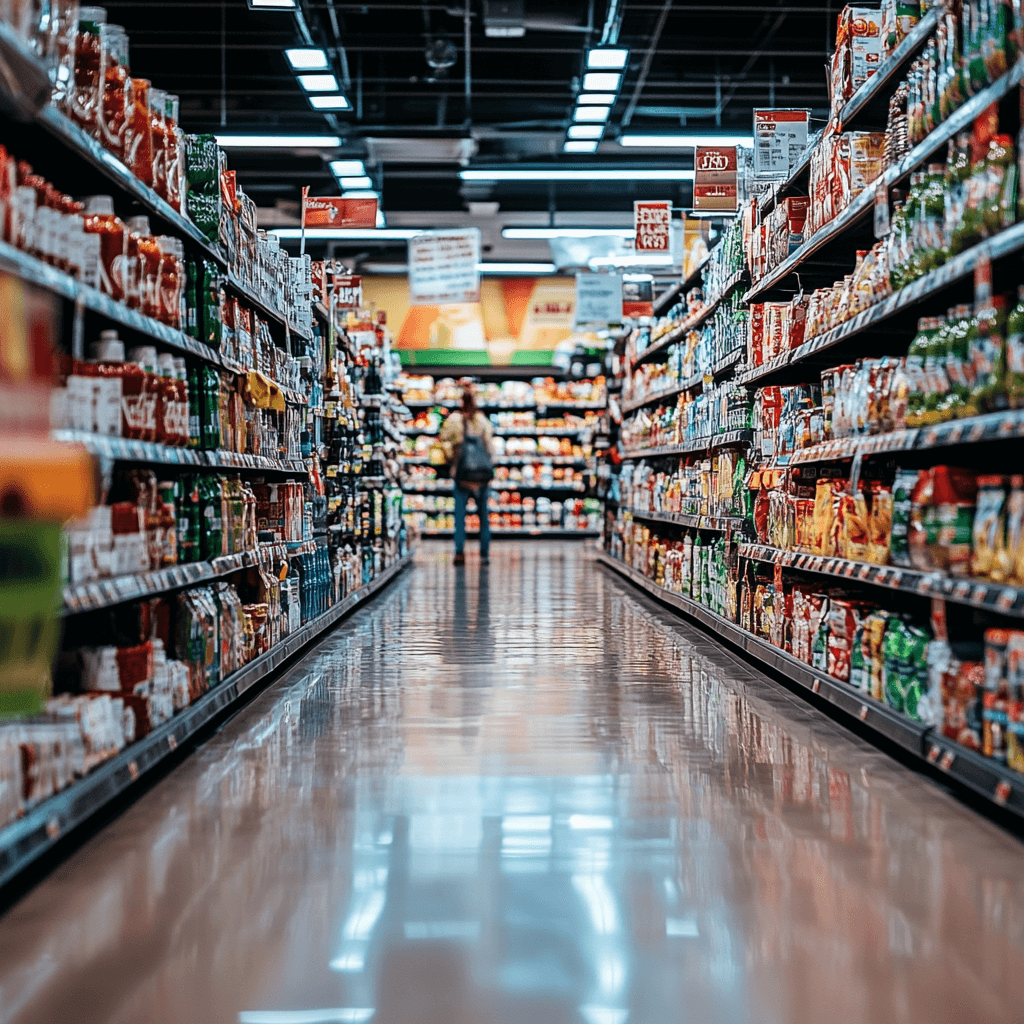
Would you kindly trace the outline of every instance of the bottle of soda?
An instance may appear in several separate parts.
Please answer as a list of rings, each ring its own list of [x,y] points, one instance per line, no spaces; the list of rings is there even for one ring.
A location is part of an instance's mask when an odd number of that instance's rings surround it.
[[[200,508],[199,485],[201,477],[195,476],[183,476],[180,481],[178,524],[179,563],[185,564],[201,560],[200,529]]]
[[[202,527],[200,541],[202,559],[208,561],[221,556],[223,552],[223,530],[221,480],[219,476],[212,475],[203,477],[200,491],[202,510]]]
[[[202,447],[207,450],[215,450],[221,448],[220,413],[220,376],[214,368],[208,365],[204,365],[201,370],[202,382],[202,421],[201,425],[202,441]]]

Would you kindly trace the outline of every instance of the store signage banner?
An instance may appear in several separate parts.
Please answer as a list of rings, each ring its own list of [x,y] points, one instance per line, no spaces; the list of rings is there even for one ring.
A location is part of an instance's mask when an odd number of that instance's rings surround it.
[[[634,201],[635,251],[642,252],[659,252],[666,253],[670,251],[670,231],[672,202],[668,201]]]
[[[576,301],[575,326],[621,324],[623,308],[622,275],[609,273],[578,273],[576,277]]]
[[[754,109],[754,177],[780,179],[786,179],[806,148],[808,137],[809,110],[793,109],[766,110]]]
[[[737,174],[737,147],[714,146],[710,147],[697,147],[695,153],[694,210],[709,211],[735,211],[738,207]]]
[[[641,279],[624,280],[622,298],[623,314],[627,316],[653,316],[653,278],[646,276]]]
[[[412,306],[478,302],[480,297],[480,281],[479,268],[481,245],[479,228],[459,230],[428,232],[413,237],[408,244],[408,277]]]
[[[357,309],[362,307],[362,277],[358,275],[335,275],[332,284],[335,308],[353,308]]]
[[[306,197],[303,206],[303,228],[372,228],[376,227],[377,205],[377,198],[346,199],[339,197]]]

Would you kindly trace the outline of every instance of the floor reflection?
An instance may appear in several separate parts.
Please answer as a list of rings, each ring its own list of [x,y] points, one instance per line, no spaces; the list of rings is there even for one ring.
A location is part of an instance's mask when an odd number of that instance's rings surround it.
[[[712,1022],[1019,1020],[1024,997],[1024,856],[1018,842],[833,724],[595,566],[582,544],[504,543],[492,549],[492,564],[454,567],[444,547],[426,547],[414,570],[328,640],[0,920],[0,1022],[290,1024],[667,1024],[689,1019]]]

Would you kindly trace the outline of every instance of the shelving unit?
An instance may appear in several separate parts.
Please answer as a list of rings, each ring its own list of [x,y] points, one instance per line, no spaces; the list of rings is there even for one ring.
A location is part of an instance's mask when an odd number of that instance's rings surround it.
[[[89,820],[130,798],[142,778],[169,761],[178,749],[245,701],[245,694],[268,681],[290,659],[355,608],[372,597],[411,563],[411,553],[387,569],[370,583],[349,594],[346,598],[220,683],[174,717],[116,755],[60,793],[30,809],[22,819],[0,830],[0,888]]]

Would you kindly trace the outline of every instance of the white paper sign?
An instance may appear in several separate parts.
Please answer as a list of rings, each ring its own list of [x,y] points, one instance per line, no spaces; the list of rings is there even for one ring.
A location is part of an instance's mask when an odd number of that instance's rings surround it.
[[[575,325],[580,326],[592,324],[599,325],[616,324],[622,322],[622,275],[610,273],[577,273],[576,278],[576,302]]]
[[[408,277],[412,305],[436,305],[454,303],[478,302],[480,297],[479,265],[481,250],[481,238],[479,229],[468,229],[428,232],[414,236],[408,243]]]
[[[795,166],[806,147],[808,135],[809,110],[794,109],[768,110],[754,109],[754,175],[759,178],[786,179]]]

